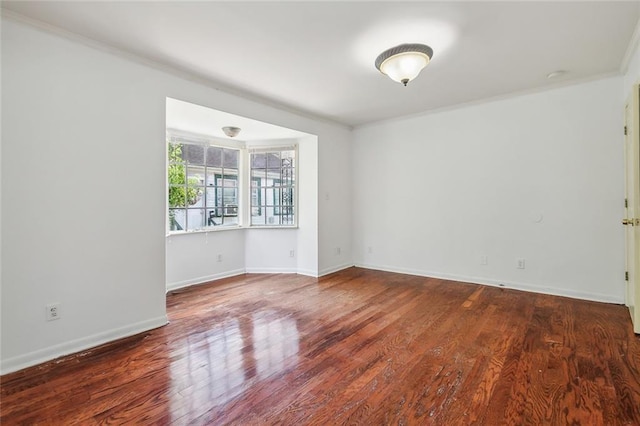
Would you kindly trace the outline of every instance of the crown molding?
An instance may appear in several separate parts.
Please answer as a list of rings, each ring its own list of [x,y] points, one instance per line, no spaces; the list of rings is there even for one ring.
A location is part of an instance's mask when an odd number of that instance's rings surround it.
[[[640,42],[640,18],[637,23],[622,60],[620,67],[620,72],[624,75],[627,71],[634,54]]]
[[[137,63],[148,67],[210,88],[223,93],[234,96],[304,118],[330,125],[337,126],[346,130],[353,130],[353,127],[348,124],[329,117],[318,114],[250,92],[227,85],[221,82],[172,64],[164,63],[148,57],[132,53],[124,49],[113,46],[48,23],[25,16],[2,7],[0,11],[0,16],[19,23],[27,25],[41,31],[52,34],[97,50],[105,52],[129,61]]]
[[[622,76],[619,71],[615,71],[587,77],[559,82],[542,87],[534,88],[511,92],[496,96],[481,98],[474,100],[431,109],[415,113],[364,123],[354,126],[354,130],[358,130],[377,126],[381,124],[389,124],[445,112],[448,112],[510,99],[524,96],[531,95],[583,84],[595,81],[618,77]]]

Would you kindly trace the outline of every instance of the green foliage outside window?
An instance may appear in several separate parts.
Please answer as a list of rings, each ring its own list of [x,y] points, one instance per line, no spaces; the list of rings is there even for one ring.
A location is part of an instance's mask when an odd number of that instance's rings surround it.
[[[168,158],[169,162],[168,171],[169,194],[168,196],[169,208],[185,208],[196,203],[202,195],[202,189],[196,186],[200,184],[197,178],[189,178],[187,181],[186,167],[183,161],[182,154],[182,144],[176,144],[168,143]],[[180,225],[176,222],[174,213],[170,209],[170,224],[171,230],[181,229]]]

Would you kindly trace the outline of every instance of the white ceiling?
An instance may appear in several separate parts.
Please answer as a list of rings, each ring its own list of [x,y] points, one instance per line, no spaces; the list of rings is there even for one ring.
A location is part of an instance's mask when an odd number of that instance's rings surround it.
[[[166,105],[166,125],[167,129],[184,131],[196,134],[216,137],[220,139],[246,141],[296,139],[309,135],[308,134],[271,124],[186,102],[174,99],[167,98]],[[221,129],[226,126],[237,127],[241,129],[240,133],[234,138],[227,137]]]
[[[3,10],[52,25],[207,80],[217,87],[304,113],[353,126],[375,121],[591,78],[619,71],[640,15],[640,1],[496,2],[240,2],[24,2],[2,1]],[[434,50],[433,62],[406,88],[380,74],[374,67],[375,56],[389,47],[408,42],[429,44]],[[549,81],[547,74],[557,70],[567,71],[563,76]]]

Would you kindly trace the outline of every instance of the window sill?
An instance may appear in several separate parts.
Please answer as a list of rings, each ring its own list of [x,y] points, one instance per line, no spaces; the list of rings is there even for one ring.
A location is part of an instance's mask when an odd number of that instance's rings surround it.
[[[255,229],[268,229],[272,230],[276,229],[296,229],[300,228],[296,225],[286,226],[259,225],[243,226],[237,225],[239,226],[221,226],[195,230],[185,231],[170,231],[166,233],[165,237],[171,237],[175,236],[197,234],[228,231],[234,230]]]
[[[297,225],[278,226],[270,225],[252,225],[247,227],[247,229],[298,229]]]
[[[184,231],[170,231],[166,233],[166,237],[170,237],[182,235],[200,234],[205,233],[218,232],[234,230],[239,230],[244,229],[247,227],[239,226],[217,226],[219,227],[214,227],[203,229]]]

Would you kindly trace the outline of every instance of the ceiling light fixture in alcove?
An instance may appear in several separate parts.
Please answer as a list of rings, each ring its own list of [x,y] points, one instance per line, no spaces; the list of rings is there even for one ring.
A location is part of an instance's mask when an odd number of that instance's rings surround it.
[[[564,75],[568,72],[564,70],[557,70],[547,74],[547,79],[551,80],[560,78],[561,77],[566,76]]]
[[[233,138],[239,134],[241,130],[239,127],[227,126],[225,127],[222,128],[222,129],[226,136]]]
[[[421,71],[428,65],[433,55],[433,49],[427,45],[414,43],[403,44],[390,48],[383,52],[376,58],[375,65],[378,70],[393,80],[401,83],[405,86],[412,80],[418,76]]]

